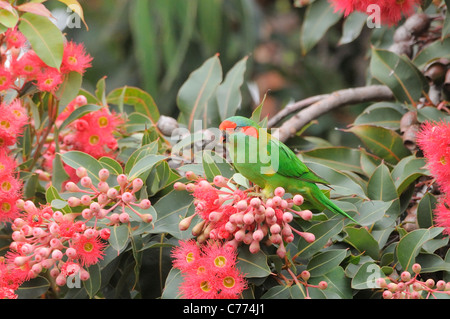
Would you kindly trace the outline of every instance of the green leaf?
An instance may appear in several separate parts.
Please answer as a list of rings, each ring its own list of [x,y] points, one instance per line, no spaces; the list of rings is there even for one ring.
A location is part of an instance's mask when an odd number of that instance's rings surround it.
[[[64,46],[64,40],[61,32],[54,23],[49,20],[48,18],[30,13],[25,13],[20,17],[20,21],[18,27],[19,31],[21,31],[30,43],[33,49],[42,60],[45,63],[49,66],[59,69],[62,61]]]
[[[54,200],[59,200],[63,201],[64,204],[61,209],[63,213],[67,214],[72,212],[71,208],[68,206],[67,202],[63,200],[63,199],[58,192],[58,190],[53,186],[49,186],[46,191],[46,195],[45,193],[47,203],[51,203],[53,208],[58,209],[56,210],[60,209],[52,205]]]
[[[312,257],[307,266],[307,269],[313,277],[316,276],[323,275],[327,273],[336,267],[345,259],[347,254],[347,250],[343,249],[331,249],[317,254]]]
[[[214,55],[214,56],[205,61],[199,68],[191,73],[186,81],[181,87],[177,96],[177,104],[181,113],[180,116],[185,119],[184,123],[191,132],[198,129],[203,129],[211,126],[211,123],[216,123],[219,117],[218,111],[208,107],[208,103],[215,93],[217,88],[222,80],[222,69],[218,55]],[[199,120],[200,125],[195,125],[195,120]]]
[[[155,233],[161,233],[166,232],[179,239],[183,239],[192,237],[190,230],[182,231],[179,230],[179,222],[184,218],[191,215],[194,210],[192,194],[184,191],[177,191],[173,190],[158,200],[153,206],[158,214],[158,218],[151,230],[148,232]],[[193,227],[196,223],[195,217],[190,227]]]
[[[62,159],[60,154],[56,152],[53,162],[52,184],[57,190],[62,191],[62,184],[69,179],[69,176],[66,171],[62,163]]]
[[[96,184],[101,181],[98,176],[98,173],[102,168],[101,164],[93,157],[86,153],[78,151],[70,151],[65,153],[61,154],[62,159],[66,164],[75,169],[82,167],[86,168],[88,176],[91,178],[93,183]]]
[[[346,227],[344,230],[348,236],[344,238],[346,242],[347,242],[357,249],[361,253],[366,254],[376,260],[378,259],[379,255],[379,249],[378,242],[374,238],[368,231],[367,229],[363,228]]]
[[[321,276],[311,277],[308,282],[313,285],[317,285],[320,281],[324,281],[328,283],[328,288],[322,291],[316,289],[312,289],[311,292],[314,291],[318,292],[319,291],[328,299],[351,299],[353,296],[353,292],[350,286],[350,279],[346,275],[342,267],[338,266],[333,269],[325,274]]]
[[[404,157],[411,155],[410,151],[404,146],[402,138],[399,134],[392,130],[372,125],[356,125],[344,131],[353,133],[361,139],[362,141],[373,154],[383,159],[387,162],[392,164],[396,164]]]
[[[341,13],[335,13],[333,6],[330,5],[327,0],[317,0],[308,6],[304,17],[304,21],[301,30],[300,42],[302,54],[305,55],[320,41],[329,28],[339,21],[342,15]]]
[[[400,125],[400,120],[405,112],[404,107],[398,104],[385,102],[380,102],[371,105],[365,109],[362,113],[358,115],[354,121],[353,125],[370,124],[387,128],[388,129],[399,129]]]
[[[202,163],[206,177],[211,183],[216,175],[221,175],[221,172],[214,159],[214,158],[210,152],[205,151],[203,154]]]
[[[387,202],[396,199],[398,197],[395,185],[388,168],[385,164],[381,164],[374,172],[370,178],[368,182],[367,190],[369,198],[373,200],[379,200]]]
[[[244,74],[246,70],[246,64],[248,59],[248,55],[234,65],[226,75],[224,81],[218,87],[216,93],[217,104],[219,109],[219,113],[222,121],[229,117],[235,115],[237,109],[241,107],[242,97],[240,90],[244,80]]]
[[[106,157],[106,156],[98,159],[98,161],[101,165],[104,168],[108,169],[112,175],[119,175],[123,173],[123,169],[120,163],[113,159],[114,158]]]
[[[329,239],[333,237],[341,232],[343,228],[343,221],[339,219],[331,219],[321,222],[320,222],[307,229],[307,232],[313,233],[315,236],[315,241],[311,243],[307,243],[304,239],[300,239],[298,246],[298,251],[296,255],[302,258],[309,258],[322,249]]]
[[[407,103],[415,105],[424,92],[428,92],[428,84],[424,76],[408,58],[404,56],[399,56],[392,52],[387,50],[373,48],[372,49],[372,56],[370,64],[370,71],[372,76],[379,81],[389,87],[398,101],[402,103]]]
[[[428,171],[424,168],[426,164],[424,158],[418,158],[412,155],[402,159],[394,168],[391,173],[391,175],[397,189],[397,193],[401,194],[416,180],[421,176],[427,175]]]
[[[246,274],[246,278],[260,278],[269,276],[271,272],[269,267],[267,263],[267,256],[261,251],[256,253],[252,253],[246,248],[240,249],[238,254],[237,261],[237,266],[242,273]]]
[[[339,41],[339,45],[347,44],[352,42],[360,35],[362,30],[366,24],[368,18],[366,13],[360,12],[355,11],[348,15],[345,20],[343,24],[343,28],[342,35]]]
[[[434,60],[442,58],[445,59],[450,59],[450,38],[447,37],[441,41],[433,41],[428,45],[422,48],[422,50],[417,53],[413,61],[415,65],[421,69]],[[448,21],[448,18],[445,19]]]
[[[381,219],[392,204],[392,202],[388,202],[377,200],[372,200],[370,201],[364,201],[357,205],[357,210],[358,214],[354,215],[353,217],[359,225],[364,226],[369,226]]]
[[[72,111],[68,117],[63,121],[59,127],[59,130],[61,130],[74,121],[78,119],[91,112],[94,112],[102,108],[100,107],[102,106],[92,104],[88,104],[79,107]]]
[[[157,124],[160,114],[158,108],[152,96],[148,93],[139,88],[133,87],[125,87],[121,88],[118,88],[112,91],[107,95],[106,99],[107,103],[112,104],[118,105],[122,104],[126,104],[134,106],[136,112],[140,113],[148,117],[155,126]]]
[[[74,99],[75,99],[78,94],[82,84],[82,78],[83,80],[82,74],[77,72],[73,71],[66,75],[63,82],[59,87],[55,94],[55,95],[59,100],[59,107],[61,111],[66,106]]]
[[[372,262],[367,262],[361,265],[355,275],[352,279],[351,284],[351,288],[360,290],[367,289],[373,289],[380,288],[376,282],[377,279],[385,277],[380,267],[376,263]]]
[[[16,10],[10,6],[8,7],[11,7],[7,10],[8,9],[0,9],[0,22],[4,27],[9,28],[14,28],[19,20],[19,16]]]
[[[110,228],[111,232],[111,234],[109,240],[110,245],[118,252],[118,254],[127,246],[129,239],[129,232],[128,225],[123,224],[118,226],[114,226]]]
[[[90,298],[93,298],[101,288],[101,275],[100,266],[97,264],[92,264],[87,270],[89,273],[89,279],[83,282],[83,284]]]
[[[317,148],[310,151],[302,152],[302,156],[305,160],[318,163],[329,166],[337,170],[346,171],[352,171],[356,173],[363,174],[360,163],[361,151],[359,150],[346,147],[327,147],[325,148]]]
[[[332,189],[330,191],[332,195],[341,196],[353,196],[355,195],[362,198],[367,198],[365,191],[362,186],[345,173],[336,169],[317,163],[310,162],[304,161],[307,166],[313,171],[320,176],[325,177],[328,182],[332,185]]]
[[[401,238],[397,245],[396,250],[397,259],[404,270],[412,272],[411,266],[417,261],[415,259],[419,253],[423,245],[432,238],[432,236],[429,229],[417,229],[408,233]],[[436,236],[437,234],[432,233]]]
[[[125,174],[129,174],[129,173],[134,165],[135,166],[138,161],[144,157],[148,155],[156,155],[158,151],[158,145],[157,141],[156,141],[149,144],[146,144],[142,146],[131,154],[128,159],[125,165]]]
[[[433,226],[433,219],[434,215],[433,213],[437,203],[437,200],[435,196],[430,193],[426,192],[419,202],[417,209],[417,221],[420,228],[428,228],[432,226]]]
[[[183,281],[184,280],[179,269],[175,268],[171,268],[171,269],[166,279],[164,288],[163,292],[161,296],[162,299],[178,299],[180,298],[180,294],[179,287]]]
[[[272,287],[265,293],[261,297],[261,299],[289,299],[290,295],[290,287],[287,285],[278,285],[273,287]]]
[[[46,278],[39,276],[35,278],[27,281],[26,281],[22,284],[20,286],[15,292],[18,296],[19,299],[33,299],[37,298],[43,294],[47,292],[50,287],[50,283]]]
[[[136,163],[130,170],[128,177],[129,180],[132,180],[136,178],[140,177],[142,178],[144,174],[149,174],[152,167],[163,160],[167,158],[166,157],[162,155],[156,155],[150,154],[142,158],[138,161]],[[145,175],[144,179],[147,177]]]

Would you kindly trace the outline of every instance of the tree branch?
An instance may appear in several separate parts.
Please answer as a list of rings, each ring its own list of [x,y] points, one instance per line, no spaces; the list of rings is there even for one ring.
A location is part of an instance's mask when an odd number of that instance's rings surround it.
[[[393,100],[394,97],[391,91],[387,86],[381,85],[373,85],[369,86],[356,88],[343,89],[330,94],[317,96],[317,102],[312,102],[304,108],[303,108],[306,100],[299,101],[298,104],[302,109],[288,120],[282,124],[279,128],[274,130],[278,133],[278,139],[283,142],[292,137],[307,124],[311,121],[328,112],[339,107],[349,105],[373,101],[380,101]],[[289,111],[283,113],[270,123],[281,121],[281,118],[287,116],[296,107],[291,107]],[[311,97],[309,101],[313,101],[315,97]]]

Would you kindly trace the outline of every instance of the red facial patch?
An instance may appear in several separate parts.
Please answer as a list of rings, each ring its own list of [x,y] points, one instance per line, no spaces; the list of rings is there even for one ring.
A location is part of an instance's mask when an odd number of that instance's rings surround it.
[[[220,130],[225,131],[228,129],[230,129],[234,130],[237,126],[237,124],[236,123],[231,121],[226,120],[222,122],[219,127]]]
[[[242,128],[242,132],[246,135],[252,136],[258,138],[259,134],[258,133],[258,129],[254,127],[250,126],[247,126]]]

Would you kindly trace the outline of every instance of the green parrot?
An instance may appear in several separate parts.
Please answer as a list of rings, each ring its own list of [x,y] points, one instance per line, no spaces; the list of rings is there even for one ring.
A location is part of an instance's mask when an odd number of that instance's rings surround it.
[[[223,134],[229,155],[236,170],[249,180],[260,187],[264,196],[269,197],[273,195],[274,190],[278,187],[283,187],[287,193],[300,194],[316,208],[321,210],[328,209],[334,213],[348,218],[356,223],[354,219],[335,204],[321,191],[317,184],[329,185],[329,183],[320,177],[307,167],[295,154],[291,149],[271,135],[252,120],[241,116],[232,116],[223,121],[219,127]]]

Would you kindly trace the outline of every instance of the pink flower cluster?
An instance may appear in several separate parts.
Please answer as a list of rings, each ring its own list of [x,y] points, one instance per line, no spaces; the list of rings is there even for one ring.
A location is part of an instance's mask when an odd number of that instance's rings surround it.
[[[96,263],[103,258],[105,248],[111,232],[110,228],[123,223],[129,223],[131,219],[128,209],[135,213],[141,220],[147,223],[152,222],[152,215],[141,213],[134,208],[147,209],[152,205],[148,199],[137,202],[135,193],[143,187],[143,182],[139,177],[130,182],[125,174],[117,176],[118,187],[110,187],[107,182],[109,175],[109,171],[105,169],[100,170],[98,175],[100,180],[98,184],[94,185],[85,168],[80,167],[75,171],[80,179],[81,187],[72,182],[66,183],[66,190],[75,194],[67,199],[68,206],[77,209],[67,213],[59,210],[55,210],[48,204],[37,208],[32,201],[19,200],[18,206],[24,211],[19,217],[15,218],[11,226],[13,231],[12,237],[13,241],[5,259],[0,265],[0,295],[4,292],[3,297],[12,297],[11,293],[23,282],[35,277],[45,270],[54,278],[57,285],[65,285],[69,276],[78,275],[81,280],[88,280],[89,274],[85,268]]]
[[[28,121],[27,111],[22,106],[20,100],[15,100],[7,105],[3,103],[0,104],[0,223],[4,222],[8,222],[14,219],[18,215],[18,210],[16,206],[16,202],[21,196],[22,183],[17,179],[17,163],[13,157],[9,147],[15,144],[19,135],[22,133],[24,127]]]
[[[178,246],[173,249],[172,254],[174,267],[180,270],[184,280],[180,287],[180,292],[183,298],[188,299],[237,299],[242,292],[247,286],[245,279],[236,266],[236,250],[229,246],[223,245],[220,241],[210,240],[203,244],[199,244],[193,239],[186,241],[180,241]]]
[[[345,16],[346,16],[355,11],[371,14],[377,12],[373,9],[375,5],[379,10],[381,22],[390,25],[397,24],[401,20],[402,16],[408,16],[412,14],[414,10],[421,2],[420,0],[380,0],[376,1],[370,0],[329,0],[335,8],[335,11],[343,11]]]
[[[49,173],[53,172],[53,163],[56,153],[56,143],[58,143],[60,154],[70,151],[79,151],[90,155],[97,159],[103,157],[108,157],[115,158],[118,147],[118,135],[121,131],[121,126],[124,122],[120,115],[114,112],[109,110],[108,106],[105,106],[96,111],[89,112],[71,123],[60,131],[58,136],[53,140],[46,144],[46,150],[43,155],[43,161],[42,166],[45,171]],[[87,100],[85,96],[79,95],[72,101],[68,105],[59,115],[55,123],[58,128],[70,115],[76,109],[87,104]],[[64,165],[65,169],[69,176],[69,180],[75,182],[80,181],[71,167]]]
[[[291,226],[290,223],[295,215],[299,216],[305,220],[309,220],[313,217],[311,211],[295,209],[294,205],[302,205],[304,198],[300,195],[296,195],[292,198],[284,198],[285,192],[283,188],[276,188],[273,197],[265,199],[253,193],[254,189],[241,190],[237,187],[230,186],[231,181],[223,176],[215,176],[213,183],[197,177],[191,172],[187,172],[186,176],[195,182],[186,184],[174,183],[174,188],[178,190],[186,190],[192,192],[194,199],[195,213],[180,222],[180,229],[185,230],[189,228],[194,216],[200,216],[202,221],[193,227],[192,232],[200,243],[209,239],[225,240],[226,244],[235,248],[242,243],[249,245],[250,252],[257,253],[260,249],[262,242],[268,245],[274,244],[278,245],[277,253],[280,257],[284,257],[286,253],[285,244],[293,241],[295,232],[308,242],[314,242],[315,236],[311,233],[303,232]]]
[[[441,120],[440,122],[424,122],[422,125],[420,130],[417,135],[417,144],[423,152],[424,156],[426,160],[428,169],[439,187],[442,194],[435,209],[435,222],[437,227],[444,227],[444,233],[450,235],[450,163],[450,124]]]
[[[384,290],[382,295],[384,299],[427,299],[430,297],[436,298],[436,294],[443,294],[450,295],[450,282],[445,282],[443,279],[436,282],[432,279],[428,279],[425,281],[420,280],[418,277],[422,268],[421,265],[416,263],[412,267],[413,274],[407,271],[401,272],[399,279],[387,278],[379,278],[377,281],[378,286]]]
[[[44,63],[34,51],[26,49],[26,39],[21,32],[14,28],[10,28],[5,34],[5,42],[6,48],[10,54],[10,58],[7,59],[6,54],[2,57],[2,61],[9,61],[8,68],[4,65],[0,67],[0,91],[12,88],[20,91],[23,86],[29,82],[33,83],[40,91],[51,92],[55,92],[63,81],[66,75],[71,72],[77,72],[83,74],[87,68],[91,66],[92,57],[86,53],[83,45],[74,43],[73,41],[66,42],[64,46],[63,57],[62,63],[60,69],[50,67]],[[26,51],[21,55],[21,49]]]

